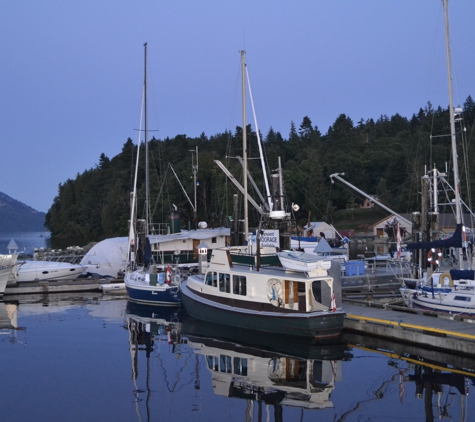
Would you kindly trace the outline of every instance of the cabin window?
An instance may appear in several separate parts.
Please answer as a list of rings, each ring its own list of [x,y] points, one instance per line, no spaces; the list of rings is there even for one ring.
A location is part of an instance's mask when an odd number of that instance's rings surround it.
[[[244,358],[234,357],[233,360],[234,374],[238,375],[247,376],[247,358]]]
[[[219,273],[219,290],[222,292],[230,293],[230,275],[228,274]]]
[[[209,369],[210,369],[214,371],[218,371],[219,369],[219,365],[218,358],[213,356],[207,356],[206,358]]]
[[[245,296],[247,294],[246,291],[246,278],[245,276],[237,275],[233,275],[233,293],[236,294]]]
[[[232,373],[231,361],[231,357],[226,355],[220,355],[220,372],[231,373]]]
[[[217,272],[207,272],[205,283],[208,285],[215,287],[217,287],[217,281],[218,277],[217,276]]]
[[[313,366],[312,377],[310,380],[310,382],[313,387],[322,388],[326,383],[322,382],[325,378],[325,370],[323,361],[315,361],[317,360],[313,361]]]
[[[317,302],[322,303],[322,299],[321,282],[320,280],[315,280],[317,281],[312,282],[312,292],[314,297]]]
[[[456,296],[455,295],[454,300],[459,301],[470,302],[471,300],[471,298],[467,296]]]

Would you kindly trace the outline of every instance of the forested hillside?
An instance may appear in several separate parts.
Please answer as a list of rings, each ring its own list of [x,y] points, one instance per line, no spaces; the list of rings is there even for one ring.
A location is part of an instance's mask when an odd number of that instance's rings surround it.
[[[429,103],[409,119],[398,115],[355,121],[342,113],[324,135],[306,115],[298,126],[291,122],[289,133],[286,137],[270,128],[265,135],[261,135],[268,167],[272,171],[278,167],[278,157],[281,157],[286,193],[290,202],[299,204],[300,208],[296,216],[304,224],[310,212],[313,220],[332,221],[334,211],[354,207],[363,200],[356,192],[339,183],[331,184],[329,174],[345,172],[344,178],[368,194],[376,194],[383,203],[400,213],[413,212],[419,208],[419,185],[425,170],[436,166],[443,172],[452,163],[448,109],[435,108]],[[233,213],[233,196],[237,190],[213,161],[221,160],[238,180],[242,182],[242,169],[236,157],[242,156],[242,127],[237,127],[234,132],[219,133],[208,137],[203,133],[198,139],[180,135],[162,140],[152,139],[149,143],[152,221],[165,222],[174,203],[182,213],[183,220],[193,224],[193,209],[168,165],[172,165],[189,197],[193,202],[192,153],[198,147],[198,172],[197,201],[198,219],[207,221],[209,226],[224,224]],[[126,235],[129,216],[129,206],[137,148],[129,138],[124,144],[121,153],[111,159],[102,154],[96,166],[61,184],[58,194],[46,216],[46,226],[54,236],[78,237],[91,240]],[[473,136],[473,124],[475,116],[475,103],[469,95],[463,106],[463,122],[457,122],[459,161],[464,201],[470,204],[470,185],[465,182],[471,166],[475,159],[475,152],[470,146]],[[264,193],[256,134],[249,124],[247,130],[249,169],[260,189]],[[143,204],[144,188],[144,164],[139,172],[139,194]],[[242,195],[238,194],[239,204],[242,210]],[[257,201],[257,195],[250,193]]]
[[[13,232],[45,231],[45,213],[37,211],[5,194],[0,192],[0,232],[4,233]]]

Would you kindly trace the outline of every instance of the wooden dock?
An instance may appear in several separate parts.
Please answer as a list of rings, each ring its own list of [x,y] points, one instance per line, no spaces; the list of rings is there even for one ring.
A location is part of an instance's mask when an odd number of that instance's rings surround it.
[[[344,302],[343,307],[346,313],[345,322],[345,330],[361,333],[382,338],[386,338],[400,342],[419,345],[453,353],[475,356],[475,320],[466,319],[462,320],[449,316],[441,316],[404,312],[394,309],[367,307]]]

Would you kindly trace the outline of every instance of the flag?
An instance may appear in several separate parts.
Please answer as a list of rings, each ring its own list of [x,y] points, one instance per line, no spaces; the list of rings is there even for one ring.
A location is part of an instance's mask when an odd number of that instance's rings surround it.
[[[331,309],[334,313],[337,310],[336,305],[336,300],[334,292],[332,295],[331,304]]]
[[[401,258],[401,237],[400,226],[398,222],[397,229],[397,258]]]

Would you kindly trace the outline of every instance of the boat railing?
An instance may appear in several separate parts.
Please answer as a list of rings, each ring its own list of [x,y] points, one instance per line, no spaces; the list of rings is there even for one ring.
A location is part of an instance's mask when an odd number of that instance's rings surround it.
[[[149,223],[149,233],[153,235],[164,235],[169,234],[169,227],[170,227],[168,223]]]

